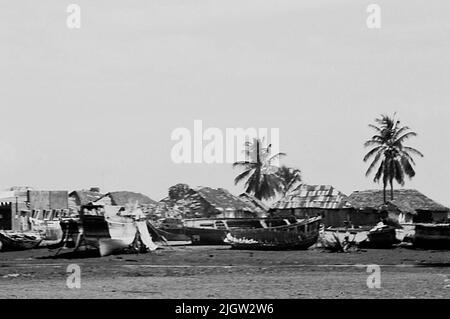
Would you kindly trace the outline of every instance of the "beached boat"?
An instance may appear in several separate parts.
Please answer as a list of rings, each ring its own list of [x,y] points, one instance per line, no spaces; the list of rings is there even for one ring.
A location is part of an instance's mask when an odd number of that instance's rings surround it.
[[[413,239],[413,243],[415,247],[423,248],[440,249],[450,249],[450,224],[415,224],[415,233]]]
[[[396,233],[396,228],[391,226],[379,223],[380,224],[369,230],[367,234],[367,240],[362,242],[358,245],[363,248],[390,248],[394,245],[400,242],[397,238]]]
[[[39,247],[48,247],[55,246],[61,243],[63,236],[63,231],[59,220],[41,220],[33,218],[29,218],[32,225],[32,230],[37,232],[41,235],[42,239],[41,243],[40,243]]]
[[[0,232],[1,251],[11,251],[32,249],[38,247],[42,240],[42,238],[39,233],[33,232],[24,232],[6,231]]]
[[[262,228],[248,229],[231,229],[227,235],[226,240],[234,249],[265,250],[303,250],[307,249],[316,243],[319,236],[319,232],[321,217],[319,216],[296,221],[291,224],[276,226],[271,226]]]
[[[136,252],[143,252],[149,250],[151,251],[157,248],[152,239],[148,231],[147,225],[145,220],[136,219],[133,215],[125,212],[122,207],[118,206],[96,205],[87,205],[82,207],[80,214],[82,229],[81,238],[76,248],[77,250],[81,247],[97,249],[102,257],[124,249],[130,249]]]
[[[228,233],[232,230],[265,229],[271,227],[283,226],[290,225],[298,221],[294,218],[285,219],[281,218],[197,218],[195,219],[186,219],[183,221],[184,229],[184,233],[191,238],[193,244],[200,245],[223,245],[228,243],[224,241]]]
[[[174,218],[166,218],[161,220],[156,224],[157,226],[153,225],[148,222],[149,226],[156,230],[149,230],[153,237],[152,231],[155,231],[155,236],[159,237],[169,245],[185,245],[192,244],[191,238],[187,234],[182,220]]]
[[[191,240],[184,232],[176,233],[177,232],[172,233],[164,230],[165,229],[155,227],[150,221],[147,221],[148,230],[150,234],[155,242],[160,242],[165,245],[171,246],[188,245],[192,244]]]
[[[319,241],[320,247],[327,249],[331,251],[339,251],[344,252],[353,247],[357,247],[361,243],[367,240],[367,234],[371,227],[350,228],[348,227],[330,227],[323,229],[319,237]]]

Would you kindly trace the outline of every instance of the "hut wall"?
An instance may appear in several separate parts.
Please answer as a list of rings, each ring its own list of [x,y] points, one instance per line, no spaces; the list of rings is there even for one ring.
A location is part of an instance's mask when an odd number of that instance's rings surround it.
[[[290,217],[294,216],[299,219],[302,219],[310,217],[321,216],[322,218],[322,223],[327,227],[331,226],[334,227],[341,227],[345,226],[350,219],[350,209],[334,209],[312,208],[298,208],[294,209],[278,209],[272,214],[277,217]]]
[[[352,212],[348,209],[324,209],[326,210],[322,210],[322,223],[327,227],[331,226],[332,227],[343,227],[347,225],[350,220],[350,212]]]
[[[449,221],[448,216],[448,212],[444,211],[432,211],[418,210],[416,215],[414,216],[414,220],[412,220],[416,223],[446,223]]]
[[[0,206],[0,230],[11,230],[13,225],[12,226],[13,220],[12,207],[11,203],[6,203],[1,205]]]
[[[382,218],[387,217],[387,213],[382,213],[375,210],[355,210],[350,213],[350,221],[352,225],[357,226],[367,226],[376,225],[381,219]]]
[[[432,218],[434,223],[447,223],[448,221],[448,213],[446,212],[433,212],[432,214]]]

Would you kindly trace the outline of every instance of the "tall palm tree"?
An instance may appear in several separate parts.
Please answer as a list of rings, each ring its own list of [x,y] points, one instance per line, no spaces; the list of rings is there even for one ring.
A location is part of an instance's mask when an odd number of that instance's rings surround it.
[[[395,114],[391,117],[383,115],[375,120],[376,125],[370,123],[369,127],[375,131],[375,135],[369,140],[365,142],[364,147],[373,147],[365,156],[363,160],[366,162],[372,158],[372,162],[366,172],[366,176],[370,175],[376,166],[379,165],[374,177],[374,182],[379,182],[381,179],[383,183],[383,196],[385,204],[386,202],[386,189],[389,183],[391,191],[390,198],[392,201],[394,198],[393,184],[394,180],[399,184],[403,186],[405,182],[405,176],[411,178],[415,176],[415,171],[413,167],[415,162],[411,155],[423,157],[422,153],[414,148],[402,145],[404,142],[411,137],[417,136],[417,133],[411,131],[409,127],[400,125],[400,121],[395,119]]]
[[[284,153],[271,154],[271,144],[264,148],[261,140],[254,138],[252,142],[247,141],[244,146],[245,160],[243,161],[238,161],[233,164],[233,168],[242,168],[245,170],[237,176],[234,181],[236,185],[241,182],[245,182],[245,192],[253,195],[258,199],[269,199],[274,197],[282,188],[280,178],[277,174],[278,167],[272,164],[273,161],[285,155]]]
[[[301,172],[299,169],[287,167],[283,165],[278,169],[277,174],[280,177],[282,186],[282,191],[284,196],[289,193],[297,182],[301,182],[302,180]]]

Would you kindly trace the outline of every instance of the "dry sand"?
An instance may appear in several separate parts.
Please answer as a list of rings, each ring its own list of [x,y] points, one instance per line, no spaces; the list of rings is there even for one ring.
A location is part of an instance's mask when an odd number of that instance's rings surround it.
[[[450,298],[450,251],[430,251],[401,248],[386,250],[367,250],[350,253],[330,253],[319,250],[267,252],[261,251],[236,251],[224,246],[192,246],[188,247],[165,248],[153,253],[136,255],[126,254],[103,257],[71,256],[65,252],[53,259],[55,252],[44,249],[16,252],[0,252],[0,298],[275,298]],[[68,275],[67,268],[69,264],[78,264],[81,270],[81,289],[69,289],[66,284]],[[367,288],[368,264],[378,264],[381,268],[381,288]]]

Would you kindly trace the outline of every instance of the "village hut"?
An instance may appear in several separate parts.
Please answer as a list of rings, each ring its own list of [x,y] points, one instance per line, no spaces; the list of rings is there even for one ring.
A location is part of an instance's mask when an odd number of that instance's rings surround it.
[[[78,211],[81,206],[84,205],[94,202],[104,196],[106,194],[104,194],[100,192],[100,188],[96,187],[93,187],[88,190],[76,190],[69,193],[69,207],[71,210]]]
[[[450,209],[434,201],[418,191],[413,189],[399,189],[394,191],[394,200],[384,203],[383,190],[375,190],[355,191],[349,196],[348,201],[355,208],[352,219],[358,222],[367,221],[368,216],[376,216],[372,219],[380,218],[389,217],[401,223],[443,223],[448,222],[448,216]]]
[[[270,210],[271,216],[286,217],[294,216],[297,218],[304,218],[316,216],[321,216],[323,224],[327,226],[339,227],[348,225],[352,209],[347,200],[347,196],[332,186],[328,185],[314,185],[300,184],[284,197],[273,204]]]
[[[264,218],[262,217],[267,217],[269,209],[269,207],[260,200],[253,196],[247,193],[243,193],[239,195],[240,199],[245,202],[252,207],[252,211],[256,213],[259,217]]]
[[[141,193],[132,192],[128,191],[117,191],[113,192],[110,192],[104,195],[93,203],[98,204],[117,206],[124,206],[128,204],[149,205],[155,205],[158,203],[149,197]]]
[[[42,220],[50,220],[61,217],[68,213],[68,191],[50,191],[34,190],[29,187],[12,187],[6,191],[0,192],[0,229],[6,230],[25,231],[31,230],[31,219]]]
[[[222,188],[198,187],[194,189],[185,184],[178,184],[169,188],[169,196],[160,201],[165,203],[167,208],[178,212],[181,218],[252,218],[257,217],[259,209],[238,197],[233,195],[226,190]]]

